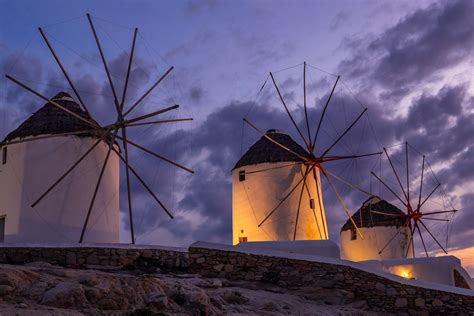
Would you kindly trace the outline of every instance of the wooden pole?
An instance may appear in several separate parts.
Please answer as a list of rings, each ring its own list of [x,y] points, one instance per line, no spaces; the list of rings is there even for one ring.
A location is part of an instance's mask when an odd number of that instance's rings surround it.
[[[306,87],[306,62],[304,62],[303,78],[303,82],[304,102],[304,106],[305,118],[308,136],[308,141],[309,139],[308,145],[309,143],[308,150],[309,152],[313,152],[311,145],[312,145],[312,141],[309,124],[309,120],[307,110],[307,106]]]
[[[316,215],[314,207],[311,207],[311,204],[310,207],[312,211],[318,231],[321,241],[323,238],[320,227],[319,228],[319,223],[317,219],[317,215]],[[304,183],[304,187],[305,187],[309,198],[312,199],[312,197],[310,191],[306,182]],[[304,174],[300,168],[300,172],[303,177],[304,175]],[[314,169],[313,170],[314,172]],[[318,193],[319,195],[319,192]]]
[[[449,254],[448,253],[445,249],[434,236],[428,228],[423,222],[421,219],[419,221],[430,235],[435,241],[438,245],[445,253],[445,254]]]
[[[124,114],[123,116],[125,117],[126,116],[140,103],[141,103],[146,96],[153,91],[160,82],[175,68],[172,66],[146,91],[144,95],[137,100]]]
[[[188,121],[193,121],[193,118],[183,118],[179,119],[173,119],[165,120],[153,121],[149,122],[135,123],[127,124],[127,127],[141,126],[148,125],[153,125],[157,124],[170,123]]]
[[[414,242],[413,235],[415,230],[415,226],[412,227],[411,222],[412,221],[407,222],[409,223],[410,231],[411,231],[410,238],[406,252],[405,257],[408,257],[408,253],[412,248],[413,258],[415,258],[414,245],[413,240]]]
[[[140,121],[157,115],[179,108],[179,105],[175,105],[159,110],[145,115],[133,118],[134,119],[125,120],[124,123],[126,125]],[[122,115],[125,116],[125,115],[126,114]]]
[[[407,194],[406,193],[401,182],[397,172],[391,160],[385,147],[383,149],[384,153],[385,151],[386,157],[387,157],[391,167],[394,173],[398,183],[399,184],[402,191],[406,200],[408,200]],[[403,204],[406,206],[409,204]]]
[[[420,207],[421,208],[431,196],[441,184],[439,182],[438,184],[430,193],[424,200],[421,204]]]
[[[420,238],[422,242],[422,244],[426,254],[426,257],[430,257],[429,256],[424,240],[420,229],[416,221],[415,222],[415,226],[419,234]]]
[[[371,170],[371,174],[377,178],[393,195],[406,207],[407,207],[407,205],[393,190],[381,179],[373,172]]]
[[[295,241],[296,239],[297,228],[298,224],[299,216],[303,194],[305,187],[306,181],[306,177],[308,173],[308,170],[309,166],[306,166],[305,175],[304,173],[303,180],[303,184],[301,188],[298,205],[295,224],[294,235],[293,237]]]
[[[322,162],[329,162],[343,160],[349,159],[353,159],[378,155],[382,154],[382,152],[374,152],[376,153],[371,153],[358,155],[340,156],[326,156],[321,158],[322,160]]]
[[[132,206],[132,202],[130,180],[129,170],[126,166],[125,171],[126,171],[127,195],[128,201],[129,216],[130,226],[131,240],[132,244],[135,244],[134,228],[133,221]],[[127,167],[128,164],[129,166],[128,150],[127,137],[126,132],[126,128],[122,126],[121,132],[122,130],[123,144],[125,156],[125,163]],[[121,108],[122,110],[122,105]]]
[[[325,172],[333,177],[339,181],[345,184],[350,187],[359,191],[372,197],[374,196],[374,195],[367,191],[351,183],[347,180],[331,172],[325,168],[324,167]],[[324,168],[320,166],[320,170],[322,168]]]
[[[280,99],[291,121],[295,127],[305,144],[306,144],[307,148],[311,148],[310,146],[304,137],[301,131],[296,123],[287,106],[279,89],[274,78],[273,74],[270,71],[270,76],[276,89]]]
[[[408,147],[408,142],[405,142],[406,160],[406,173],[407,191],[407,204],[410,205],[411,205],[410,199],[410,195],[409,178],[409,172]]]
[[[320,190],[320,187],[318,183],[318,178],[316,174],[316,170],[314,168],[313,171],[312,171],[315,183],[317,195],[318,202],[320,214],[322,222],[323,230],[324,230],[325,238],[328,239],[328,235],[326,226],[324,222],[324,218],[326,218],[323,216],[322,203],[320,193],[322,194],[322,190]]]
[[[121,113],[122,113],[126,96],[126,95],[131,69],[135,47],[137,32],[138,32],[138,28],[135,28],[133,38],[131,52],[129,59],[125,82],[121,101],[120,106]]]
[[[57,63],[70,86],[84,110],[88,115],[89,116],[91,116],[81,97],[75,87],[73,83],[61,62],[55,52],[47,37],[46,36],[41,27],[38,28],[38,29],[41,35]]]
[[[422,166],[422,170],[420,186],[419,195],[418,203],[417,207],[417,211],[419,211],[421,203],[421,199],[423,183],[424,171],[425,159],[425,155],[423,155]]]

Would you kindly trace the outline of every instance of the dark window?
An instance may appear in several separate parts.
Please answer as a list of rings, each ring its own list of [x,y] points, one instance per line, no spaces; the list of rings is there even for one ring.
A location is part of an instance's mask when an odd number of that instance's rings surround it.
[[[351,229],[351,240],[356,240],[357,238],[357,234],[355,229]]]
[[[310,207],[311,209],[315,209],[314,199],[311,198],[310,201]]]
[[[241,170],[240,172],[239,170],[239,180],[240,182],[245,181],[245,170]]]
[[[2,164],[6,164],[7,160],[7,147],[4,147],[2,153]]]
[[[248,238],[246,237],[239,237],[239,242],[247,242],[248,240]]]

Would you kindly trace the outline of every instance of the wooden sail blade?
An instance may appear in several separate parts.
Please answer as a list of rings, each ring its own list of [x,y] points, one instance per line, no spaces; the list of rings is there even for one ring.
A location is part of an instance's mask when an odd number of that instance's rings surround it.
[[[407,195],[402,184],[398,174],[387,151],[385,147],[384,146],[383,151],[384,151],[392,169],[393,173],[394,173],[398,183],[403,193],[406,200],[408,200]],[[405,206],[408,204],[404,203]]]
[[[91,153],[99,144],[102,141],[109,135],[109,133],[112,129],[113,128],[108,128],[102,135],[77,161],[52,185],[34,202],[32,203],[31,207],[35,208],[34,207],[48,194],[69,174]]]
[[[423,213],[422,212],[423,216],[428,215],[440,214],[449,213],[454,213],[458,211],[458,210],[453,209],[455,210],[438,211],[434,212],[429,212]]]
[[[89,13],[87,13],[87,17],[97,46],[99,51],[102,62],[104,66],[109,83],[109,84],[111,88],[114,99],[114,103],[118,116],[121,113],[116,92],[113,83],[104,54],[98,37],[91,17]]]
[[[115,130],[112,139],[111,143],[109,144],[109,148],[106,155],[104,162],[99,175],[89,207],[87,213],[85,221],[82,228],[81,235],[78,243],[82,243],[88,224],[89,220],[95,201],[101,182],[110,157],[111,152],[115,142],[115,138],[117,134],[118,130]]]
[[[131,71],[131,69],[134,53],[136,41],[137,31],[138,33],[138,28],[135,28],[133,38],[131,51],[128,64],[125,82],[121,101],[120,106],[121,116],[122,114],[122,113],[126,96],[127,89],[130,75]]]
[[[408,142],[405,142],[405,146],[406,162],[406,176],[407,194],[407,204],[410,205],[410,195],[409,178],[409,168],[408,151]]]
[[[354,227],[361,238],[361,239],[365,239],[364,238],[362,234],[357,226],[350,213],[342,199],[333,183],[332,182],[330,178],[326,173],[324,169],[320,169],[322,173],[325,177],[336,196],[338,200],[346,214],[349,218]]]
[[[63,106],[52,100],[43,95],[29,87],[25,84],[16,79],[9,75],[4,76],[9,80],[15,83],[21,87],[34,94],[47,102],[52,104],[58,108],[80,120],[84,122],[94,128],[100,129],[101,127],[94,122],[87,119],[71,111]]]
[[[305,179],[307,175],[306,176],[299,180],[297,183],[286,195],[277,205],[274,209],[272,209],[258,225],[258,227],[261,227],[278,209],[291,195],[297,188]],[[313,166],[309,168],[311,170],[315,167]]]
[[[424,240],[420,229],[417,223],[418,222],[415,222],[415,226],[419,234],[420,238],[422,242],[423,247],[426,254],[426,257],[430,257],[429,256]]]
[[[438,184],[430,193],[424,200],[420,205],[419,208],[421,208],[428,200],[436,190],[441,184],[439,182]]]
[[[306,145],[308,149],[311,148],[307,141],[304,137],[301,131],[296,123],[287,106],[280,91],[272,73],[270,71],[270,76],[272,80],[280,99],[290,119],[297,131],[301,137],[303,141]]]
[[[151,125],[167,123],[171,123],[187,121],[193,121],[193,118],[182,118],[178,119],[174,119],[164,120],[152,121],[137,123],[133,123],[127,124],[127,127],[142,126],[147,125]]]
[[[373,172],[371,170],[371,174],[383,184],[397,199],[406,207],[407,207],[407,205],[393,190],[380,178]]]
[[[323,111],[319,120],[317,128],[313,142],[311,146],[312,147],[314,153],[314,150],[317,139],[323,120],[327,109],[334,92],[338,82],[340,78],[340,76],[337,76],[337,78],[333,87],[326,103],[324,107]]]
[[[445,254],[449,254],[448,253],[445,249],[435,237],[424,223],[421,219],[419,221],[432,238],[445,253]]]
[[[148,114],[133,118],[134,119],[125,120],[124,123],[126,125],[140,121],[157,115],[173,110],[179,108],[179,105],[175,105],[159,110],[153,112]]]
[[[126,173],[127,195],[128,206],[129,214],[129,220],[130,226],[131,240],[132,244],[135,244],[135,237],[134,233],[133,216],[132,202],[131,191],[130,180],[129,169],[125,168]],[[129,164],[128,151],[128,146],[127,139],[126,128],[122,128],[121,130],[122,134],[122,141],[124,150],[125,158],[125,164],[127,165]]]
[[[286,151],[291,153],[299,158],[303,161],[308,161],[309,159],[293,151],[292,150],[276,141],[261,130],[253,124],[249,122],[246,118],[244,118],[243,121],[253,128],[258,132],[264,137],[273,143]]]
[[[117,138],[135,147],[140,149],[145,152],[154,156],[175,166],[184,170],[190,173],[194,173],[194,171],[174,161],[156,153],[132,141],[128,139],[123,138],[119,136],[117,136]]]
[[[303,78],[303,82],[304,102],[304,106],[305,118],[308,136],[308,144],[311,145],[312,145],[312,141],[309,123],[309,119],[307,109],[306,87],[306,62],[304,62]],[[311,146],[307,149],[311,152],[313,151]]]
[[[54,50],[48,39],[43,31],[41,27],[38,28],[38,29],[42,37],[54,58],[56,62],[60,68],[63,74],[67,81],[77,98],[77,99],[84,110],[88,115],[89,116],[91,116],[86,106],[78,92],[75,87],[67,72],[61,62]]]
[[[300,211],[301,207],[301,203],[305,187],[306,181],[306,177],[308,174],[308,170],[309,166],[306,166],[305,175],[304,173],[303,180],[303,184],[301,188],[298,205],[297,210],[295,225],[294,232],[293,240],[296,240],[297,229]]]
[[[125,158],[120,154],[121,153],[114,148],[113,149],[114,151],[118,156],[123,163],[124,163],[125,167],[129,169],[146,190],[160,206],[167,214],[173,220],[173,216],[170,212],[165,206],[158,198],[156,195],[149,187],[146,183],[134,169],[131,165],[126,163]]]
[[[321,156],[322,157],[323,157],[340,141],[355,125],[365,113],[367,110],[367,108],[365,108],[359,115],[344,132],[334,141],[332,145],[325,150]]]
[[[344,160],[349,159],[354,159],[358,158],[367,157],[378,155],[380,155],[384,152],[373,152],[375,153],[371,153],[356,155],[338,156],[326,156],[321,158],[323,162],[328,162]]]
[[[419,197],[417,206],[417,210],[421,209],[420,208],[421,203],[421,199],[423,183],[424,173],[425,159],[425,155],[423,155],[422,164],[422,171],[420,184]]]
[[[320,168],[324,169],[326,173],[342,183],[365,194],[371,196],[371,197],[374,196],[373,194],[353,184],[347,180],[331,172],[327,169],[320,166]]]
[[[123,115],[124,117],[128,115],[134,109],[156,88],[159,84],[174,68],[173,66],[172,66],[144,93]]]
[[[313,176],[315,183],[317,196],[321,219],[323,221],[322,224],[324,232],[325,238],[326,239],[328,239],[328,235],[325,223],[324,222],[324,218],[322,203],[320,193],[321,191],[318,182],[318,178],[316,174],[316,169],[313,169],[312,174],[313,172]],[[315,217],[315,218],[317,224],[316,214]],[[319,226],[318,224],[318,228],[319,230]],[[314,209],[313,212],[314,214]]]

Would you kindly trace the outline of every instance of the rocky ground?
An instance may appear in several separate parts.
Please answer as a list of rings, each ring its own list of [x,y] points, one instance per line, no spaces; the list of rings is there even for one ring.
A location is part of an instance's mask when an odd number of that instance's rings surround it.
[[[368,315],[365,302],[354,302],[352,293],[342,290],[330,290],[319,288],[297,288],[290,290],[255,282],[231,282],[220,279],[209,279],[194,275],[172,272],[160,272],[146,273],[138,271],[127,271],[116,269],[105,269],[101,267],[88,267],[84,269],[63,268],[42,262],[36,262],[28,265],[0,265],[0,315],[103,315],[156,315],[162,314],[189,315],[255,314],[268,315],[296,314],[301,315]]]

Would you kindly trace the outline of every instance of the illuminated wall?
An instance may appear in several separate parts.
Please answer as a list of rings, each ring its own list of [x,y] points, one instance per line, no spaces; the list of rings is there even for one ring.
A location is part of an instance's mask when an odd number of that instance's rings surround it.
[[[296,163],[290,166],[257,173],[251,173],[259,170],[288,165],[292,162],[280,162],[276,163],[264,163],[241,167],[232,171],[232,210],[233,244],[239,243],[239,237],[248,241],[264,241],[293,240],[298,206],[302,183],[261,227],[257,226],[278,204],[299,181],[306,167]],[[321,199],[321,209],[319,206],[314,176],[308,176],[306,182],[308,190],[304,189],[296,233],[296,240],[314,240],[327,239],[327,227],[321,191],[317,192]],[[321,188],[318,169],[316,170],[319,186]],[[242,174],[238,174],[245,171],[245,180],[241,179]]]
[[[354,234],[352,230],[343,230],[340,235],[341,239],[341,258],[347,260],[356,261],[375,260],[396,259],[407,258],[405,256],[410,238],[410,231],[408,227],[403,227],[397,228],[394,226],[377,226],[373,227],[365,227],[359,228],[364,238],[363,241],[358,234]],[[390,240],[395,235],[397,235],[383,251],[380,255],[379,252]],[[412,250],[408,251],[408,258],[412,258]]]
[[[102,142],[71,173],[34,208],[30,205],[47,189],[85,152],[96,142],[96,138],[81,138],[71,136],[46,139],[7,146],[7,160],[5,165],[0,160],[0,215],[5,215],[5,242],[78,242],[96,183],[109,146]],[[84,242],[105,242],[110,243],[119,242],[119,157],[112,151],[90,218]]]

